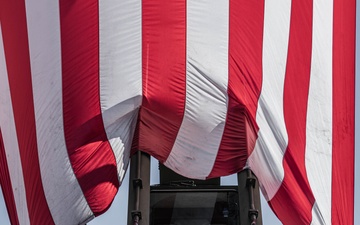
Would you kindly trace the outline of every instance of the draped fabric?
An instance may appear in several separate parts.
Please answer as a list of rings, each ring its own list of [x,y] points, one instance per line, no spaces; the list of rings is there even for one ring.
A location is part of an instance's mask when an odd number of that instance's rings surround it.
[[[166,166],[186,177],[204,179],[228,175],[249,167],[258,178],[262,192],[275,213],[284,224],[353,224],[354,204],[355,7],[355,0],[219,0],[215,1],[197,0],[106,0],[0,0],[0,180],[11,224],[83,224],[105,212],[109,208],[126,172],[130,155],[139,149],[149,153]]]

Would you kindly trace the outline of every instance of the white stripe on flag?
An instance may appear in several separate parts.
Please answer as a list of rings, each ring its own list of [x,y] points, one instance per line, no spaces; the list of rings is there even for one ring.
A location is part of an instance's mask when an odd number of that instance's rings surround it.
[[[248,164],[258,177],[262,184],[262,190],[267,200],[270,200],[275,194],[279,188],[284,177],[283,158],[288,142],[288,138],[285,124],[283,107],[283,99],[285,75],[290,24],[291,4],[291,0],[283,0],[276,4],[270,1],[265,1],[264,29],[263,52],[263,74],[261,95],[259,99],[256,120],[259,127],[258,138],[256,142],[254,150],[248,159]]]
[[[205,179],[211,171],[215,161],[224,129],[227,109],[228,62],[229,5],[229,1],[215,1],[211,4],[204,0],[189,0],[187,3],[187,54],[186,101],[184,117],[173,148],[168,158],[164,164],[185,176],[196,178]]]
[[[120,1],[116,0],[110,0],[108,1],[99,1],[100,45],[100,96],[102,115],[107,136],[110,143],[116,159],[120,183],[124,175],[128,164],[133,135],[135,130],[138,111],[142,98],[142,63],[141,51],[142,47],[141,40],[141,1],[124,0]]]
[[[312,224],[331,224],[332,163],[332,63],[333,11],[333,3],[325,0],[318,0],[313,3],[314,16],[313,14],[313,35],[311,70],[310,84],[308,102],[306,132],[306,145],[305,162],[308,179],[315,199],[315,203],[312,210]]]
[[[30,223],[28,211],[27,206],[27,201],[24,182],[22,168],[21,160],[19,150],[13,111],[11,100],[10,91],[7,73],[7,69],[3,44],[2,36],[1,23],[0,24],[0,92],[0,105],[3,107],[0,107],[0,126],[2,130],[3,140],[6,154],[6,158],[15,201],[18,218],[21,225],[29,225]]]
[[[26,10],[29,41],[31,70],[33,87],[34,105],[39,159],[42,181],[47,202],[55,224],[72,224],[89,219],[93,214],[89,207],[77,180],[72,169],[65,143],[64,137],[62,99],[62,81],[61,58],[59,10],[59,5],[57,1],[35,0],[26,0]]]

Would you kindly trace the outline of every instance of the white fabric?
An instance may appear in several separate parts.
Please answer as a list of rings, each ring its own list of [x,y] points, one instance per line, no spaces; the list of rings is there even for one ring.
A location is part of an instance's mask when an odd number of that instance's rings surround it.
[[[313,36],[312,55],[310,84],[308,102],[306,132],[306,145],[305,162],[308,179],[316,202],[313,207],[312,214],[313,219],[312,224],[331,224],[331,210],[332,188],[332,107],[332,61],[333,57],[332,52],[333,44],[332,40],[333,36],[333,5],[325,0],[314,1],[313,12]]]
[[[281,185],[284,176],[283,159],[288,142],[288,137],[285,123],[283,110],[284,106],[283,99],[284,85],[287,56],[289,34],[291,5],[291,0],[282,0],[279,2],[265,1],[264,29],[263,52],[263,73],[261,94],[259,99],[256,120],[259,127],[258,136],[254,150],[248,160],[248,164],[261,181],[261,187],[266,199],[270,201]]]
[[[124,176],[129,160],[129,155],[136,123],[139,108],[141,104],[142,96],[142,71],[141,18],[141,0],[124,0],[120,1],[117,0],[99,1],[100,45],[100,96],[102,115],[107,136],[110,143],[116,159],[120,183]]]
[[[256,60],[252,62],[236,58],[238,53],[229,56],[229,37],[235,33],[238,39],[248,39],[246,31],[248,24],[240,31],[229,26],[243,25],[229,17],[229,1],[189,0],[173,3],[186,8],[186,21],[170,20],[166,26],[176,30],[174,37],[184,42],[182,35],[186,34],[186,42],[173,48],[184,48],[173,57],[183,57],[186,51],[186,60],[181,65],[186,68],[185,107],[180,130],[171,130],[176,136],[172,149],[164,148],[160,160],[166,157],[164,165],[187,177],[206,179],[213,169],[223,136],[228,109],[229,93],[236,92],[234,83],[229,84],[229,57],[235,57],[232,66],[239,66],[238,80],[251,87],[254,95],[236,96],[238,103],[246,106],[255,102],[259,87],[261,91],[257,105],[256,122],[248,127],[258,127],[257,139],[253,150],[247,160],[247,166],[257,175],[265,198],[273,203],[274,208],[281,219],[290,221],[286,210],[281,209],[286,191],[298,184],[305,185],[308,180],[311,190],[304,189],[295,202],[302,203],[293,213],[299,215],[300,220],[310,220],[311,191],[315,199],[312,211],[312,224],[331,224],[331,217],[336,218],[342,213],[336,207],[332,216],[332,197],[336,202],[343,201],[332,195],[332,180],[339,178],[332,175],[333,98],[332,87],[333,66],[340,67],[337,76],[347,70],[343,69],[352,58],[348,55],[349,47],[340,40],[335,45],[344,55],[344,61],[333,57],[333,25],[337,30],[337,23],[344,27],[344,35],[353,34],[350,26],[346,27],[342,22],[350,19],[341,14],[334,25],[332,1],[320,0],[313,1],[313,15],[312,40],[307,43],[312,49],[309,93],[306,117],[305,165],[307,177],[301,177],[299,182],[283,182],[285,174],[283,164],[289,139],[284,116],[284,89],[289,43],[290,29],[298,29],[302,19],[310,20],[310,9],[303,15],[300,9],[292,7],[292,0],[265,0],[262,56],[248,54]],[[28,37],[29,45],[37,144],[42,184],[49,209],[56,224],[81,224],[92,218],[93,214],[82,191],[95,203],[91,206],[95,213],[98,202],[92,198],[91,187],[82,190],[74,173],[65,144],[62,93],[62,57],[80,57],[87,49],[72,55],[72,49],[62,56],[59,5],[59,1],[35,0],[25,0]],[[147,79],[148,71],[152,69],[151,60],[159,62],[159,55],[149,52],[151,41],[142,43],[142,30],[143,11],[141,0],[109,0],[94,2],[90,5],[80,3],[75,7],[88,7],[90,13],[99,14],[99,18],[86,25],[76,24],[77,29],[91,27],[95,38],[99,34],[99,60],[92,56],[92,64],[100,68],[91,71],[94,79],[99,71],[100,81],[99,85],[101,114],[107,138],[114,154],[117,165],[118,178],[121,184],[127,167],[134,133],[143,97],[147,99],[148,93],[142,91],[143,75]],[[38,211],[28,209],[24,184],[22,167],[10,93],[0,22],[0,122],[19,223],[29,225],[29,211],[37,215]],[[354,134],[350,127],[347,131],[343,126],[351,126],[353,120],[346,117],[347,110],[354,109],[347,100],[337,111],[335,120],[345,120],[346,124],[334,131]],[[290,171],[286,170],[286,177],[303,173],[304,163],[293,157],[296,162],[294,167],[287,161]],[[252,79],[241,75],[253,71],[252,65],[262,71],[262,77]],[[146,18],[151,26],[164,25],[155,14]],[[220,154],[217,162],[223,163],[225,157],[238,157],[245,162],[246,152],[224,157]],[[151,130],[162,129],[162,123],[142,121]],[[116,183],[108,183],[113,192],[107,198],[103,210],[107,207],[116,191]],[[7,38],[15,35],[10,27],[14,22],[12,17],[8,22]],[[84,65],[81,75],[86,74],[88,54],[80,60]],[[67,32],[71,32],[73,20],[65,19]],[[346,72],[346,81],[340,85],[349,85],[353,74]],[[294,26],[290,28],[292,8],[296,12]],[[257,30],[263,15],[261,11],[257,16]],[[260,37],[255,40],[254,47],[261,48]],[[342,90],[347,97],[351,97],[352,89]],[[176,87],[177,96],[183,96],[181,88]],[[90,47],[97,46],[97,39],[92,39]],[[157,80],[155,88],[162,89],[162,83]],[[146,143],[144,149],[156,154],[157,149],[146,149]],[[146,80],[145,85],[153,85],[152,80]],[[166,35],[161,34],[161,41],[166,41]],[[63,7],[71,12],[71,4]],[[351,173],[352,163],[345,171]],[[300,127],[290,127],[296,129],[304,129],[302,122]],[[106,154],[112,164],[112,154]],[[153,99],[149,103],[156,102],[156,91]],[[254,65],[262,60],[262,67]],[[351,139],[345,140],[351,148]],[[335,166],[335,172],[344,168]],[[350,149],[345,156],[353,155]],[[151,33],[151,38],[156,38],[156,33]],[[8,48],[16,48],[10,42]],[[233,48],[246,49],[242,45]],[[220,171],[225,173],[234,171],[241,166],[230,171]],[[226,145],[224,155],[229,152]],[[102,126],[100,119],[96,126]],[[29,192],[35,190],[29,185]],[[184,30],[182,22],[187,22]],[[310,50],[306,48],[306,58]],[[246,118],[252,123],[254,118]],[[85,163],[80,166],[93,166]],[[111,178],[116,179],[115,171]],[[72,47],[74,43],[65,43]],[[15,65],[15,60],[8,65]],[[305,104],[300,108],[305,111]],[[262,3],[258,5],[262,11]]]
[[[184,117],[173,148],[169,156],[164,164],[177,172],[181,172],[184,176],[205,179],[212,170],[221,140],[225,124],[227,108],[228,62],[228,31],[229,1],[215,1],[210,4],[204,0],[189,0],[187,3],[187,39],[186,90],[186,101]]]
[[[11,98],[9,89],[9,85],[7,73],[7,68],[5,58],[3,45],[1,25],[1,20],[0,23],[0,89],[0,93],[5,93],[0,95],[0,105],[3,107],[0,107],[0,127],[2,131],[2,135],[5,149],[7,163],[15,201],[18,218],[21,225],[29,225],[30,223],[29,217],[24,183],[21,160],[19,150],[17,137],[14,118],[13,117],[13,110],[11,102]]]
[[[26,0],[26,10],[28,31],[30,52],[30,58],[36,125],[36,131],[40,169],[43,186],[46,199],[55,224],[60,225],[67,225],[76,223],[87,220],[93,216],[72,169],[65,143],[63,123],[62,94],[61,48],[60,41],[59,5],[57,1],[37,0]]]

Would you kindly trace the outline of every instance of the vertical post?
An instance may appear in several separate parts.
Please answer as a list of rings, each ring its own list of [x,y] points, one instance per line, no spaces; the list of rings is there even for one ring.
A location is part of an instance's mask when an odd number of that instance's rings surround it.
[[[245,169],[237,174],[238,180],[238,189],[239,201],[240,221],[240,225],[262,225],[261,207],[260,200],[260,195],[259,186],[256,178],[250,169]]]
[[[149,220],[150,198],[150,156],[147,154],[139,151],[131,157],[130,170],[128,210],[128,225],[149,225]]]

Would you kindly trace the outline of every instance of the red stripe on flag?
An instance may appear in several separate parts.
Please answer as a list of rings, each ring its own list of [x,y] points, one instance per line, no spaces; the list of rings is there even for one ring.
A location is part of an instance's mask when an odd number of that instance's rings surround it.
[[[106,211],[110,205],[116,193],[119,186],[116,163],[115,158],[105,132],[101,112],[99,94],[99,27],[98,0],[86,0],[72,1],[65,0],[60,2],[61,43],[62,55],[63,89],[63,101],[64,129],[67,148],[72,166],[86,199],[91,209],[96,216]]]
[[[354,224],[354,151],[355,99],[355,42],[356,0],[334,0],[334,7],[333,42],[333,140],[332,163],[332,224]]]
[[[2,190],[8,213],[10,221],[12,225],[19,225],[19,221],[17,213],[13,190],[7,163],[6,154],[3,141],[1,129],[0,130],[0,183]]]
[[[247,126],[250,124],[255,124],[256,112],[261,89],[262,79],[262,52],[264,21],[264,1],[230,0],[229,31],[229,72],[228,93],[229,99],[227,116],[224,133],[213,169],[208,178],[222,175],[236,173],[244,167],[248,156],[254,148],[255,142],[249,140],[256,140],[257,127]]]
[[[25,4],[24,0],[15,0],[13,1],[0,1],[1,17],[1,24],[3,32],[3,38],[5,55],[8,72],[9,83],[14,116],[15,124],[19,147],[25,187],[28,211],[31,224],[54,224],[53,220],[46,201],[41,178],[37,145],[34,107],[30,64],[28,38]]]
[[[138,138],[135,142],[140,142],[134,147],[147,152],[158,159],[162,162],[166,160],[174,144],[178,132],[181,125],[184,112],[186,89],[186,0],[166,1],[149,0],[142,2],[142,36],[143,100],[140,116],[138,131],[139,131]]]
[[[283,164],[285,173],[283,182],[278,191],[271,201],[271,206],[276,212],[281,221],[285,224],[310,224],[312,217],[312,207],[314,203],[314,198],[307,178],[305,164],[306,126],[307,106],[309,87],[311,63],[312,41],[312,26],[313,4],[312,0],[297,0],[292,1],[289,43],[286,72],[284,88],[284,115],[288,136],[288,145],[284,157]],[[290,203],[284,208],[284,202]]]

